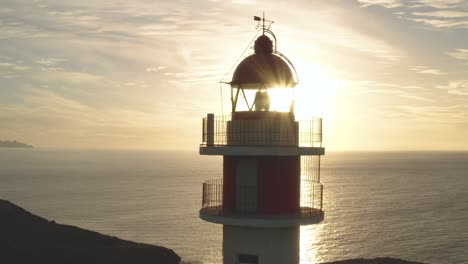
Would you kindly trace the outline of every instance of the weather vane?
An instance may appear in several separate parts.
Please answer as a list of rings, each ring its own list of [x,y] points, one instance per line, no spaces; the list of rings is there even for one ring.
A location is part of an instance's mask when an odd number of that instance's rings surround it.
[[[257,30],[260,27],[262,27],[263,31],[263,34],[265,34],[265,29],[267,29],[269,30],[271,26],[274,22],[275,21],[270,20],[266,20],[265,17],[265,12],[263,12],[263,18],[261,18],[258,16],[254,16],[254,20],[259,22],[258,23],[256,27]]]

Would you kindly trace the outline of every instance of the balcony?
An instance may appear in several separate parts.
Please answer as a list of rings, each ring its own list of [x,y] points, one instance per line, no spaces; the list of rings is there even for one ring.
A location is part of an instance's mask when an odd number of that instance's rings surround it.
[[[214,223],[240,226],[261,227],[285,227],[301,225],[307,225],[317,223],[323,220],[324,214],[322,210],[322,201],[323,187],[322,183],[305,180],[301,180],[300,205],[297,211],[284,214],[268,214],[257,212],[257,187],[251,186],[236,186],[235,210],[226,209],[227,206],[223,205],[223,179],[207,180],[203,184],[203,190],[202,207],[200,211],[200,219]]]
[[[231,116],[209,116],[203,119],[202,128],[202,143],[200,146],[200,154],[211,155],[245,155],[286,155],[324,155],[324,150],[322,147],[322,118],[316,118],[305,121],[295,121],[287,116],[271,115],[275,118],[268,118],[252,120],[246,119],[238,119],[232,120]]]

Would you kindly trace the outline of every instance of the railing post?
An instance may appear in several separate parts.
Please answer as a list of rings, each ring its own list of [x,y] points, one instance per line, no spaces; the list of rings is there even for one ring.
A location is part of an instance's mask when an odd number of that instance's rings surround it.
[[[212,147],[214,144],[214,114],[210,113],[211,114],[207,114],[207,145],[208,147]]]
[[[206,203],[205,205],[206,197],[206,187],[204,182],[202,185],[202,210],[205,211]]]
[[[323,206],[323,185],[320,185],[320,210],[322,210]]]

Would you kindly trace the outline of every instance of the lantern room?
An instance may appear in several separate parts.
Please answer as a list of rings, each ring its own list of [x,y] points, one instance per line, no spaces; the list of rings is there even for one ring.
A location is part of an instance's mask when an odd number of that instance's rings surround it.
[[[228,83],[231,87],[231,95],[232,111],[233,115],[252,116],[265,115],[257,112],[284,112],[294,114],[294,88],[298,82],[297,74],[291,62],[283,55],[276,50],[277,45],[275,36],[270,30],[264,29],[263,34],[256,39],[254,45],[254,53],[243,59],[237,66],[232,76],[232,81]],[[240,114],[240,112],[256,112],[258,113],[248,113]]]

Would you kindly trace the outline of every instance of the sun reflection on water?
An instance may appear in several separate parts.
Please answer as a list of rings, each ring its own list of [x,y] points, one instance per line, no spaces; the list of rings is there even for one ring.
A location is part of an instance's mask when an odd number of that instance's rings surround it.
[[[320,244],[321,236],[323,225],[319,224],[315,225],[303,226],[300,229],[300,264],[315,264],[321,262],[318,252],[318,244]]]

